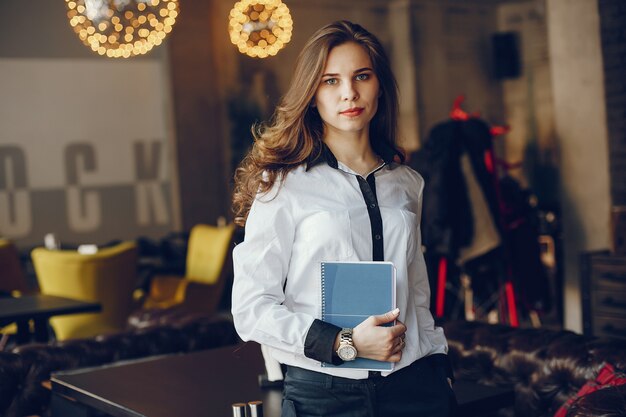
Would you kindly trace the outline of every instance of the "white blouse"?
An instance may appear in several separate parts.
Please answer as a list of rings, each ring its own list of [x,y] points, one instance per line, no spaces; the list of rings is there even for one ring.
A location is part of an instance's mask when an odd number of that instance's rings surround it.
[[[366,205],[358,181],[358,174],[339,161],[337,169],[323,163],[306,170],[304,165],[290,172],[265,195],[258,195],[252,205],[246,224],[244,241],[236,246],[233,252],[234,268],[234,282],[232,296],[232,310],[235,327],[243,340],[253,340],[269,347],[273,357],[281,363],[338,376],[356,379],[368,378],[368,371],[325,367],[304,354],[307,333],[313,322],[321,317],[320,261],[372,261],[372,230]],[[394,372],[427,355],[447,352],[447,343],[442,329],[436,326],[429,310],[430,292],[425,263],[421,248],[420,219],[424,181],[419,174],[407,166],[391,163],[374,170],[376,193],[383,224],[384,261],[392,261],[397,270],[397,306],[400,310],[399,318],[407,328],[402,360],[394,366]],[[385,376],[391,372],[381,372]]]

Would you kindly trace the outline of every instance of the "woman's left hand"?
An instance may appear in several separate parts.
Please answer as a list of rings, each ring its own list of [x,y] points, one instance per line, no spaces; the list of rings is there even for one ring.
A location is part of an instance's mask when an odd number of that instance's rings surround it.
[[[407,327],[397,319],[399,315],[399,308],[381,315],[371,316],[357,326],[353,330],[353,341],[360,357],[389,362],[400,362],[402,355],[402,351],[405,347],[404,336]],[[382,326],[387,323],[395,322],[392,326]],[[338,347],[338,341],[336,341],[335,347]]]

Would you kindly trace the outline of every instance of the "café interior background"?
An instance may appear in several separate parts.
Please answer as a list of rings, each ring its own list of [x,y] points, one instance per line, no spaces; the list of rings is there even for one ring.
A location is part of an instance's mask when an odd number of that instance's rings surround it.
[[[173,230],[187,230],[196,223],[215,224],[220,217],[231,219],[229,208],[233,167],[250,143],[249,125],[268,118],[280,95],[286,90],[297,54],[306,39],[320,26],[340,18],[358,22],[378,36],[389,51],[401,91],[401,145],[409,152],[419,149],[431,128],[448,117],[454,99],[464,94],[463,108],[494,125],[509,125],[512,131],[495,140],[497,154],[509,163],[523,163],[509,173],[536,194],[540,205],[557,209],[562,228],[564,328],[581,331],[581,308],[578,263],[579,252],[610,247],[609,208],[626,200],[626,184],[620,170],[624,163],[624,86],[614,70],[624,65],[615,48],[623,48],[624,4],[618,1],[572,0],[353,0],[335,1],[285,0],[293,19],[293,39],[274,57],[262,59],[241,55],[230,41],[227,28],[232,1],[180,0],[180,15],[165,43],[145,55],[122,60],[102,57],[85,47],[71,29],[64,0],[1,0],[0,9],[0,233],[24,249],[40,245],[45,234],[52,232],[66,242],[100,244],[114,239],[157,238]],[[493,68],[492,36],[500,31],[517,33],[522,74],[511,79],[496,79]]]

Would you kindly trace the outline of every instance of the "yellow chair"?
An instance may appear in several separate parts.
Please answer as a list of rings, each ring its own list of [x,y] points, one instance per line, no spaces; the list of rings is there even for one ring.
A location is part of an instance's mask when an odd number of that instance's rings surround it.
[[[57,340],[92,337],[99,334],[120,331],[125,328],[127,319],[135,306],[132,294],[137,282],[137,248],[135,242],[123,242],[117,245],[99,250],[94,254],[81,254],[75,251],[65,250],[50,250],[43,248],[35,248],[31,254],[40,289],[43,294],[59,296],[88,301],[99,302],[102,306],[102,311],[98,313],[85,313],[51,318],[50,322],[56,334]]]
[[[151,279],[149,292],[142,306],[147,309],[163,309],[176,306],[186,310],[197,312],[214,312],[217,308],[223,291],[225,276],[230,269],[230,263],[231,244],[234,228],[232,224],[221,227],[200,224],[193,227],[191,231],[187,249],[185,277],[173,276],[156,276]]]

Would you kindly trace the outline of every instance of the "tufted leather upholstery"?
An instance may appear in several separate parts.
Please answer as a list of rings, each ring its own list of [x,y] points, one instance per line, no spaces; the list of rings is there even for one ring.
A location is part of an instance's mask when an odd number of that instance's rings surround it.
[[[577,393],[587,380],[595,378],[598,372],[605,362],[609,362],[619,369],[626,369],[626,340],[615,340],[586,337],[569,331],[560,331],[544,329],[522,329],[501,325],[494,325],[478,322],[465,322],[460,321],[443,324],[449,344],[449,353],[456,378],[464,378],[478,381],[487,385],[510,385],[514,387],[516,397],[515,406],[510,409],[501,411],[501,416],[529,417],[552,416],[566,400]],[[586,416],[605,415],[600,412]]]

